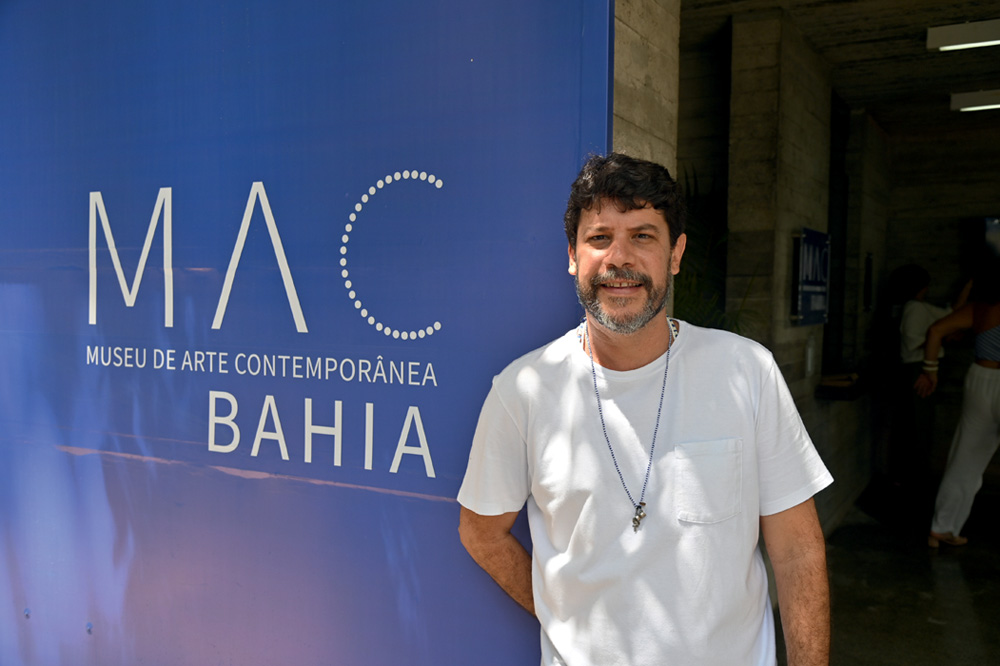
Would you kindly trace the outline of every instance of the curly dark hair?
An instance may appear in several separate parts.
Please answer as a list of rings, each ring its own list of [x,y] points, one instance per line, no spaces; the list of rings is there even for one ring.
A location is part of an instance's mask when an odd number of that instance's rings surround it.
[[[676,244],[678,238],[684,232],[685,210],[682,197],[676,182],[665,167],[650,161],[612,152],[605,156],[592,155],[584,165],[572,186],[564,219],[565,231],[570,245],[575,247],[580,217],[584,210],[599,209],[604,201],[610,202],[621,211],[635,210],[650,206],[661,213],[668,226],[672,245]]]

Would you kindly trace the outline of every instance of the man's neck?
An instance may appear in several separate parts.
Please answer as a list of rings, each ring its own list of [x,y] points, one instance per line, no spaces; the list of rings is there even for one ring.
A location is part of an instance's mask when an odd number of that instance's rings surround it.
[[[664,314],[658,315],[641,329],[633,334],[622,334],[613,332],[594,320],[591,315],[587,314],[587,326],[590,349],[595,363],[610,370],[623,371],[632,370],[647,365],[665,353],[670,343],[670,331],[669,322]]]

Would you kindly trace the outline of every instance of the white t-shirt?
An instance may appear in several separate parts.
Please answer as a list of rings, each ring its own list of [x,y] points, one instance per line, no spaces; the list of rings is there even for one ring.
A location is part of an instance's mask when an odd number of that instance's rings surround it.
[[[590,362],[575,330],[513,362],[497,377],[482,409],[458,502],[478,514],[493,515],[520,510],[526,501],[533,545],[532,574],[535,609],[541,624],[542,665],[774,665],[774,634],[764,565],[758,548],[759,516],[780,512],[804,501],[833,481],[811,443],[774,360],[764,347],[733,334],[683,324],[669,354],[669,374],[649,481],[643,499],[647,516],[636,533],[630,523],[634,513],[606,443],[598,413]],[[595,368],[607,432],[625,482],[636,501],[641,494],[660,398],[666,354],[648,365],[627,373]]]
[[[924,360],[924,346],[928,328],[935,322],[951,313],[951,308],[939,307],[924,301],[910,300],[904,306],[900,322],[900,358],[903,363],[915,363]],[[944,357],[943,347],[939,350],[938,358]]]

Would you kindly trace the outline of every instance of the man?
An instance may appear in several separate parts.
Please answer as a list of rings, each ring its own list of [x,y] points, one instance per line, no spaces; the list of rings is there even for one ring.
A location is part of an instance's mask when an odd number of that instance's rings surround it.
[[[811,496],[833,481],[812,445],[770,352],[750,340],[666,318],[664,308],[685,247],[682,206],[677,188],[665,167],[612,153],[589,160],[573,185],[565,218],[570,266],[586,316],[579,328],[513,362],[496,379],[483,407],[459,498],[461,540],[471,555],[511,597],[541,621],[542,665],[774,665],[774,630],[763,560],[756,544],[762,533],[774,571],[790,666],[828,664],[829,601],[824,542]],[[526,501],[534,554],[530,556],[509,530]]]

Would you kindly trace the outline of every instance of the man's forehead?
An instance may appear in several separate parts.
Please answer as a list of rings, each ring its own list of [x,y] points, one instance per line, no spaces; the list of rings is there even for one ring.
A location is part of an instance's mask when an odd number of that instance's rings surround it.
[[[634,198],[629,201],[628,205],[621,199],[614,197],[602,197],[597,199],[594,205],[584,210],[600,213],[603,208],[610,206],[621,212],[625,212],[633,209],[638,210],[650,208],[652,207],[650,203],[641,198]]]
[[[614,217],[614,213],[610,215],[605,214],[610,210],[634,219],[636,224],[642,224],[651,223],[656,220],[669,229],[669,225],[663,212],[655,209],[651,205],[638,199],[635,203],[644,205],[635,208],[627,207],[619,201],[612,199],[602,199],[593,206],[582,211],[580,219],[580,225],[597,225],[606,224],[610,217]]]

